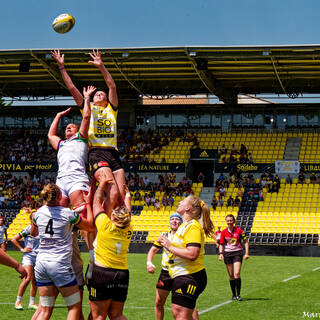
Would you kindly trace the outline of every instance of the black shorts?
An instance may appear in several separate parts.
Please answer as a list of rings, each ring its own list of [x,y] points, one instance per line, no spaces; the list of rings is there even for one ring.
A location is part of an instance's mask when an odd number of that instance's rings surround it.
[[[236,262],[241,262],[242,264],[243,256],[243,251],[241,250],[237,250],[239,251],[229,252],[225,252],[223,253],[224,257],[224,262],[226,265],[235,263]]]
[[[177,305],[191,309],[194,309],[196,305],[196,301],[199,296],[204,290],[207,284],[207,277],[205,269],[198,272],[188,275],[179,276],[173,279],[172,292],[172,303]]]
[[[112,172],[123,168],[122,164],[118,150],[111,148],[93,148],[89,150],[88,159],[91,173],[94,174],[94,173],[97,169],[97,164],[100,162],[107,162]]]
[[[170,278],[169,273],[167,270],[162,269],[157,283],[156,286],[157,289],[163,289],[161,290],[171,291],[172,289],[172,281],[174,281]]]
[[[110,268],[106,268],[94,265],[91,279],[87,279],[87,286],[89,293],[89,301],[101,301],[111,299],[115,301],[121,302],[125,302],[127,297],[129,281],[129,270],[123,270]]]

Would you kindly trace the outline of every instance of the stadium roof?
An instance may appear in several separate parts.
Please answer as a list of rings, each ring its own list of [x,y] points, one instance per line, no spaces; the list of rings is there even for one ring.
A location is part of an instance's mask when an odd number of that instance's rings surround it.
[[[101,49],[104,63],[116,82],[120,96],[127,96],[149,95],[164,96],[174,94],[214,94],[221,100],[228,103],[236,103],[237,94],[285,94],[290,97],[306,93],[320,93],[320,45],[293,45],[291,46],[259,46],[237,47],[164,47]],[[65,88],[55,61],[51,58],[50,49],[24,49],[22,50],[0,50],[0,95],[8,97],[29,96],[70,96]],[[105,87],[104,81],[98,69],[87,63],[90,58],[89,53],[91,49],[61,49],[65,56],[65,66],[78,88],[91,84],[101,88]]]

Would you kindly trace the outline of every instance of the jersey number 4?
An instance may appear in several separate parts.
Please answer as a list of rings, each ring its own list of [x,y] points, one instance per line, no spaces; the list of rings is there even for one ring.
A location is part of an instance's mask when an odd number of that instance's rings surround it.
[[[45,231],[46,234],[50,234],[52,236],[54,235],[53,226],[53,219],[51,219],[47,222],[49,223],[47,225]]]

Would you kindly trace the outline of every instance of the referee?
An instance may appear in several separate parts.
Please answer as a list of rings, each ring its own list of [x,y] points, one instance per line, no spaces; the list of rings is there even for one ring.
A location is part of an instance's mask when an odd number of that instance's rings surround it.
[[[242,262],[243,259],[246,260],[249,258],[249,244],[246,238],[244,231],[240,228],[235,226],[236,219],[232,214],[226,215],[226,222],[228,227],[221,232],[220,240],[219,253],[219,261],[222,261],[224,259],[229,277],[230,281],[230,285],[232,292],[232,300],[243,301],[240,294],[241,288],[241,281],[240,274]],[[243,252],[242,242],[244,242],[245,248],[245,255]]]

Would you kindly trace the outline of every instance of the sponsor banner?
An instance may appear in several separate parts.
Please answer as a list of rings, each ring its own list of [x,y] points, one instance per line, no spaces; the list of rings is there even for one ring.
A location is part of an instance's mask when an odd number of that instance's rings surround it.
[[[127,172],[169,172],[180,173],[184,173],[186,169],[185,164],[181,163],[158,163],[154,164],[132,163],[123,163],[124,170]]]
[[[293,160],[289,161],[285,160],[279,160],[275,162],[275,173],[299,173],[300,171],[300,162],[298,161]]]
[[[0,172],[20,172],[35,171],[39,171],[48,172],[53,171],[51,172],[57,171],[57,163],[55,162],[39,162],[41,163],[35,162],[26,162],[22,163],[12,162],[6,162],[4,163],[0,162]]]
[[[218,159],[219,157],[218,150],[216,149],[203,149],[197,148],[195,149],[190,149],[190,158],[193,159]]]
[[[300,171],[307,173],[313,173],[311,172],[318,173],[320,172],[320,163],[311,163],[305,164],[301,163],[300,166]]]
[[[275,168],[273,163],[268,163],[245,163],[227,164],[219,163],[216,160],[215,165],[215,172],[230,172],[232,167],[235,170],[239,170],[242,172],[256,172],[260,173],[264,172],[268,172],[274,173]]]

